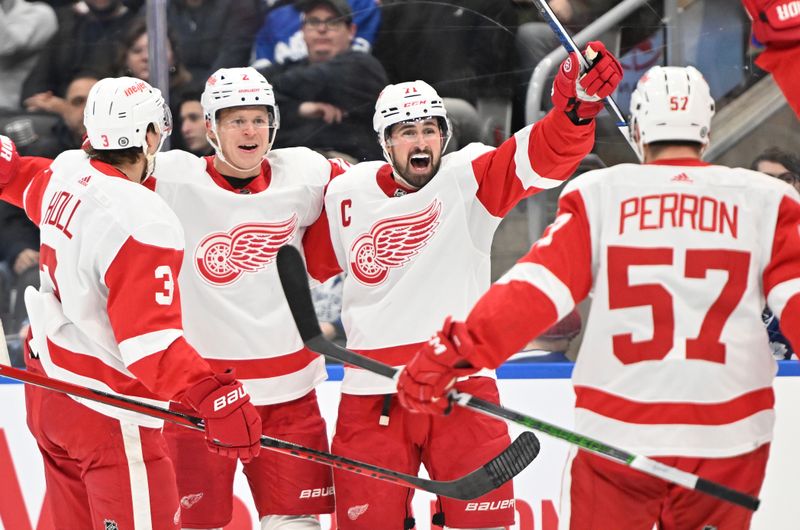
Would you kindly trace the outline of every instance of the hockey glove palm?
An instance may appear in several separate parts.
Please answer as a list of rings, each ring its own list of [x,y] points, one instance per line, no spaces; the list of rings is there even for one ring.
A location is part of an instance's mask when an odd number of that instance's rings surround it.
[[[229,371],[206,378],[197,383],[186,392],[183,402],[195,409],[204,421],[206,440],[211,451],[232,458],[239,458],[245,463],[258,455],[260,448],[260,439],[262,432],[261,419],[241,383],[235,379],[234,370]]]
[[[479,369],[472,367],[455,367],[468,365],[468,359],[474,348],[473,342],[468,333],[464,323],[454,322],[448,317],[442,330],[429,340],[417,353],[400,374],[398,381],[398,399],[403,406],[413,412],[443,415],[449,413],[450,405],[447,394],[454,385],[457,378],[475,373]]]
[[[554,106],[566,113],[575,124],[582,124],[595,117],[604,107],[603,99],[612,94],[622,79],[623,75],[622,66],[614,55],[610,53],[600,41],[593,41],[588,43],[584,55],[589,61],[590,65],[587,71],[581,68],[577,54],[573,53],[562,63],[553,84],[551,98]]]
[[[15,178],[19,165],[19,155],[14,142],[9,138],[0,134],[0,191]]]

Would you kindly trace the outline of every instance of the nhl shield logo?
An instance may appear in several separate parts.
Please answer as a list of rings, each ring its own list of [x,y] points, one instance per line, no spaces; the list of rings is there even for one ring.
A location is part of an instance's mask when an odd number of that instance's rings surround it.
[[[104,530],[119,530],[118,526],[116,522],[116,521],[105,519],[104,522]]]

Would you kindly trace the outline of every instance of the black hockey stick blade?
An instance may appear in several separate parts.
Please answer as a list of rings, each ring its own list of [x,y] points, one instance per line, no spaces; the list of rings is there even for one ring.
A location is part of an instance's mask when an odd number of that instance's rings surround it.
[[[557,438],[590,452],[636,469],[671,483],[702,492],[753,511],[759,507],[760,499],[661,463],[655,460],[620,449],[605,443],[465,393],[451,391],[450,398],[457,405],[477,411],[492,417],[502,419]],[[297,249],[288,246],[281,248],[278,254],[278,273],[289,305],[305,345],[311,350],[326,357],[393,379],[400,373],[398,369],[341,347],[324,338],[321,333],[312,301],[305,267]]]
[[[263,448],[323,464],[376,479],[460,500],[471,500],[492,491],[515,476],[535,458],[539,450],[539,441],[530,433],[522,433],[506,450],[483,466],[460,478],[449,481],[430,480],[369,464],[338,455],[317,450],[293,443],[262,435],[260,443]],[[154,417],[203,432],[203,421],[199,418],[128,398],[81,386],[0,364],[0,375],[26,383]]]
[[[278,251],[276,261],[281,283],[293,317],[303,342],[309,339],[322,334],[314,308],[310,292],[309,282],[304,262],[298,249],[290,245],[284,245]]]

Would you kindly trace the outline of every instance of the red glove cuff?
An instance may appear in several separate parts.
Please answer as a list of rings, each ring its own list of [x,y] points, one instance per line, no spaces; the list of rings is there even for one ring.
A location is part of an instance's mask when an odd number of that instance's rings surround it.
[[[474,342],[469,334],[465,323],[453,321],[451,317],[447,317],[442,329],[427,342],[432,354],[428,356],[432,361],[452,369],[459,374],[468,375],[479,370],[470,366],[457,368],[455,365],[463,362],[470,363],[470,357],[474,351]]]

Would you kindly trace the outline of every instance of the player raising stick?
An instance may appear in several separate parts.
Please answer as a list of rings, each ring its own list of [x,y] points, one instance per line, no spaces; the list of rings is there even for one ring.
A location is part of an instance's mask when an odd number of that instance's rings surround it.
[[[772,384],[776,369],[760,316],[765,301],[780,319],[783,332],[796,348],[800,343],[800,195],[788,184],[750,170],[710,165],[701,161],[715,107],[705,80],[694,67],[653,67],[640,79],[631,99],[632,129],[644,166],[626,164],[584,174],[563,189],[555,221],[531,250],[480,299],[464,323],[447,319],[444,327],[408,364],[398,381],[400,401],[411,410],[440,414],[447,408],[446,394],[456,378],[497,366],[590,294],[593,300],[573,376],[576,395],[576,431],[756,496],[763,482],[774,421]],[[563,481],[561,527],[576,530],[603,528],[748,528],[752,512],[692,490],[683,489],[586,452],[573,450]]]
[[[597,54],[589,71],[581,72],[576,54],[562,63],[554,85],[553,100],[555,108],[543,120],[519,131],[497,149],[476,143],[443,157],[451,129],[441,97],[422,80],[387,86],[378,98],[373,123],[388,162],[362,162],[330,183],[325,201],[334,247],[340,264],[348,273],[344,281],[342,318],[350,349],[394,366],[404,366],[448,313],[462,317],[489,285],[491,241],[502,218],[523,198],[563,183],[593,146],[595,126],[594,117],[604,106],[598,99],[609,95],[621,80],[621,66],[599,41],[589,45]],[[333,450],[415,474],[423,462],[432,478],[453,479],[498,453],[510,443],[505,423],[461,409],[447,417],[432,419],[410,414],[396,404],[394,382],[362,370],[346,366]],[[339,530],[413,529],[410,490],[334,471],[337,499],[337,523]],[[484,511],[469,510],[467,503],[440,498],[434,523],[452,528],[498,529],[514,524],[513,489],[509,483],[480,499],[494,508]],[[496,402],[499,398],[493,372],[485,371],[457,383],[459,389]]]

